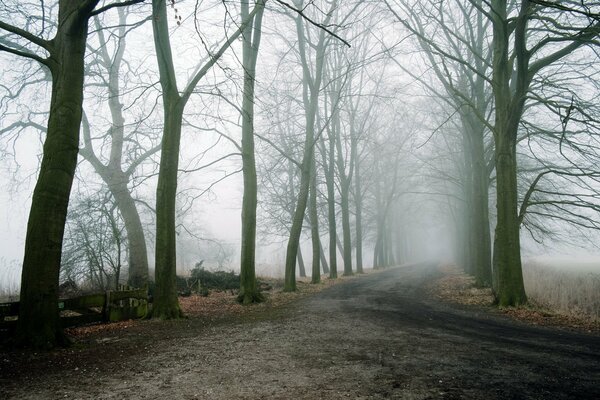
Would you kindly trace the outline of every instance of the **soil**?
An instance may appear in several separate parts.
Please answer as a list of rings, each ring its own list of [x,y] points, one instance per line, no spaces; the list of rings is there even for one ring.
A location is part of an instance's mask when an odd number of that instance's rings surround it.
[[[5,399],[386,399],[600,399],[600,336],[595,333],[582,333],[557,328],[534,326],[512,319],[485,306],[448,303],[430,294],[426,286],[441,276],[436,264],[421,264],[391,269],[342,281],[319,292],[281,297],[283,301],[225,311],[222,315],[192,315],[189,319],[174,321],[135,321],[107,328],[79,331],[75,346],[47,353],[0,350],[0,398]],[[225,295],[222,304],[232,304]]]

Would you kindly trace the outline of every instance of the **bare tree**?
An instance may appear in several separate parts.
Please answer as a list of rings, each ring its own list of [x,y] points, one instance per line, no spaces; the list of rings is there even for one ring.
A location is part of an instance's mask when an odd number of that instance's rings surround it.
[[[0,42],[0,50],[31,59],[43,64],[50,71],[52,78],[52,96],[43,156],[38,179],[33,195],[27,230],[21,287],[21,300],[16,338],[24,345],[39,347],[50,347],[67,342],[60,327],[57,304],[58,296],[58,282],[61,259],[61,250],[70,192],[77,163],[79,132],[82,114],[84,70],[84,58],[90,18],[113,8],[139,3],[144,0],[135,0],[111,3],[98,7],[100,0],[87,0],[79,2],[60,0],[55,34],[52,39],[45,39],[45,24],[40,25],[38,34],[0,20],[0,29],[8,33]],[[34,45],[42,54],[30,49]]]
[[[496,298],[499,305],[504,306],[524,304],[527,300],[522,279],[520,237],[519,232],[517,166],[516,148],[519,128],[531,83],[534,77],[544,69],[557,62],[594,39],[600,31],[600,22],[590,22],[588,17],[572,21],[569,18],[570,11],[559,11],[538,5],[528,0],[521,1],[518,10],[512,13],[507,0],[492,0],[488,10],[481,10],[493,23],[493,64],[492,85],[495,102],[495,116],[494,127],[497,206],[497,222],[494,243],[494,253],[493,262],[496,281],[494,286]],[[544,36],[535,35],[540,31],[546,32]]]

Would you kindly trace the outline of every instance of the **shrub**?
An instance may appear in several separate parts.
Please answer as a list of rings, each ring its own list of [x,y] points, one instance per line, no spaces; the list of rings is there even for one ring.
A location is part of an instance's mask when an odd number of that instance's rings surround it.
[[[197,267],[192,270],[190,280],[193,284],[197,282],[198,290],[222,290],[220,291],[239,289],[240,283],[240,276],[236,274],[232,271],[228,272],[222,271],[209,271],[201,267]]]

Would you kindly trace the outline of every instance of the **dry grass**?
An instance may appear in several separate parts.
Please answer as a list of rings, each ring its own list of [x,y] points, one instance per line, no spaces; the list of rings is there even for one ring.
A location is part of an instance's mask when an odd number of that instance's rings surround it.
[[[531,302],[539,306],[564,315],[586,317],[594,321],[600,322],[600,268],[596,271],[588,269],[580,269],[576,267],[569,269],[545,265],[531,260],[523,265],[523,273],[526,292]]]

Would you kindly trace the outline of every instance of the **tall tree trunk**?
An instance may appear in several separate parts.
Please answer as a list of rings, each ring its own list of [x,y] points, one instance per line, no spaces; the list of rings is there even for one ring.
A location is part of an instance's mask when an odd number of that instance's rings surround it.
[[[362,190],[361,185],[360,164],[360,160],[358,152],[356,152],[355,168],[354,172],[355,176],[354,178],[355,200],[355,211],[356,215],[355,219],[356,227],[356,272],[360,274],[364,272],[363,270],[362,239]]]
[[[391,221],[393,221],[393,218],[389,218],[389,220],[386,224],[386,241],[387,259],[386,266],[392,266],[396,265],[396,260],[394,254],[393,237]]]
[[[352,275],[352,246],[351,239],[350,216],[350,206],[349,202],[350,188],[352,176],[352,165],[351,165],[349,174],[346,174],[345,165],[343,157],[341,138],[339,137],[341,129],[339,127],[340,121],[338,116],[334,122],[338,136],[338,138],[335,143],[337,150],[337,166],[341,189],[340,192],[340,199],[342,215],[343,254],[344,270],[344,275],[347,276]],[[353,152],[353,148],[350,157],[350,162],[352,163]]]
[[[330,204],[329,197],[329,190],[330,182],[333,183],[333,178],[329,176],[330,171],[330,167],[327,156],[327,152],[324,141],[323,136],[319,137],[319,148],[322,159],[322,163],[323,167],[326,186],[328,193],[326,197],[328,208],[328,225],[329,223],[329,208]],[[321,264],[323,269],[323,274],[330,274],[330,271],[324,249],[321,240],[319,240],[319,248],[321,260]]]
[[[336,206],[335,197],[335,135],[330,135],[329,140],[329,147],[326,178],[327,192],[328,209],[329,243],[330,279],[337,279],[337,242],[337,226],[335,204]]]
[[[176,283],[176,233],[175,226],[177,183],[177,177],[182,120],[184,107],[179,96],[174,98],[163,92],[164,110],[165,120],[164,125],[158,183],[157,185],[156,216],[155,283],[156,281],[152,314],[153,318],[167,319],[180,318],[182,314],[178,301],[178,295]]]
[[[316,179],[317,175],[315,158],[313,155],[311,163],[311,168],[310,201],[309,211],[311,228],[312,252],[312,266],[311,283],[320,283],[321,280],[320,275],[320,261],[321,257],[320,246],[321,248],[318,224],[319,224],[318,218],[317,201],[317,188]]]
[[[292,226],[290,230],[290,234],[286,251],[286,264],[284,284],[284,291],[296,291],[296,277],[295,271],[296,259],[299,247],[304,215],[307,206],[310,183],[310,166],[309,161],[312,156],[312,139],[313,135],[307,132],[305,143],[305,148],[301,171],[301,177],[300,188],[292,222]]]
[[[518,201],[517,196],[516,151],[516,144],[500,136],[496,143],[497,153],[496,160],[497,194],[497,208],[498,218],[495,235],[494,250],[496,254],[494,267],[498,273],[498,285],[496,291],[497,302],[501,306],[518,305],[526,303],[527,299],[524,288],[520,252],[519,222],[516,206]]]
[[[474,229],[474,207],[473,203],[474,197],[473,193],[474,185],[474,171],[473,154],[471,142],[471,135],[465,132],[462,133],[462,147],[463,159],[462,165],[462,186],[463,190],[462,197],[463,199],[461,217],[458,222],[462,225],[461,230],[463,234],[460,238],[464,256],[463,263],[463,268],[466,273],[473,276],[475,272],[475,265],[474,261],[477,250],[473,247],[477,240]],[[464,131],[469,129],[466,118],[462,118],[462,126]]]
[[[152,23],[162,91],[164,121],[160,163],[156,197],[156,234],[155,257],[155,290],[152,314],[153,318],[167,319],[178,318],[182,316],[178,301],[176,282],[176,235],[175,226],[177,178],[182,121],[185,102],[179,94],[176,81],[168,29],[166,6],[165,0],[152,0],[153,12]]]
[[[57,34],[49,44],[49,58],[47,62],[53,78],[50,111],[39,176],[35,187],[28,221],[21,281],[20,304],[16,335],[19,344],[26,346],[49,348],[66,343],[60,324],[58,306],[58,287],[62,245],[69,198],[77,162],[82,111],[85,49],[88,31],[88,16],[99,1],[88,1],[83,4],[71,1],[60,1]]]
[[[517,55],[517,80],[514,85],[514,90],[511,90],[512,65],[509,61],[509,41],[510,35],[506,0],[493,0],[492,4],[494,41],[493,66],[493,85],[496,109],[494,130],[496,178],[497,182],[497,223],[495,232],[493,266],[498,279],[495,292],[496,301],[501,306],[514,306],[526,303],[527,299],[524,288],[521,263],[518,213],[516,144],[518,127],[523,110],[528,84],[529,75],[523,64],[527,65],[527,56],[522,46],[525,46],[524,29],[525,19],[523,15],[524,5],[516,22],[515,33],[515,51]]]
[[[244,82],[242,112],[242,155],[244,186],[244,192],[242,206],[241,266],[239,302],[246,304],[263,301],[263,297],[257,287],[255,271],[256,221],[257,195],[257,183],[254,142],[254,98],[257,55],[260,43],[262,19],[264,7],[264,1],[257,4],[260,9],[255,16],[253,21],[247,25],[242,34],[243,40],[243,56]],[[241,15],[244,20],[249,16],[249,0],[241,0]]]
[[[476,284],[481,287],[490,287],[492,282],[491,257],[491,239],[489,221],[489,199],[488,195],[489,177],[487,170],[487,164],[485,160],[484,139],[483,131],[472,136],[473,156],[474,165],[473,170],[472,201],[473,223],[472,229],[474,239],[473,246],[475,250],[473,261]]]
[[[341,198],[342,221],[343,239],[343,245],[344,275],[348,276],[353,274],[352,265],[352,248],[351,237],[350,216],[349,193],[349,182],[345,183],[342,183]]]

